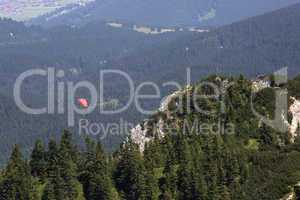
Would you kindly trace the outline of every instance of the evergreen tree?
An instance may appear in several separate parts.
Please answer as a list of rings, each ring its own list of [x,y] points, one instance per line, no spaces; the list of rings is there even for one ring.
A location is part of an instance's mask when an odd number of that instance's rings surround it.
[[[207,188],[208,192],[207,195],[208,199],[219,199],[218,182],[218,156],[217,152],[219,151],[218,146],[219,146],[217,140],[213,137],[215,136],[208,136],[205,140],[204,152],[205,152],[204,166],[203,167],[205,174],[205,180],[207,184]]]
[[[68,199],[72,200],[76,198],[78,195],[77,187],[78,183],[77,178],[77,166],[74,160],[77,155],[72,143],[72,137],[70,133],[66,131],[65,131],[63,135],[62,136],[59,151],[59,174],[61,177],[63,181],[63,183],[64,199]]]
[[[73,144],[72,134],[68,131],[66,130],[65,129],[61,138],[60,145],[60,152],[61,150],[64,154],[68,154],[71,158],[74,163],[77,163],[78,159],[78,153],[75,146]]]
[[[48,183],[47,183],[42,195],[42,200],[55,200],[68,199],[67,197],[66,199],[64,188],[64,181],[58,174],[54,177],[56,178],[51,178]]]
[[[48,183],[46,184],[48,185],[46,185],[42,195],[42,200],[56,200],[56,198],[54,186],[52,182]]]
[[[59,163],[60,157],[59,150],[55,141],[56,140],[50,140],[48,146],[48,152],[46,152],[47,171],[47,173],[48,178],[55,178],[57,176],[59,168]]]
[[[136,144],[134,144],[130,141],[123,146],[120,153],[120,157],[118,162],[116,171],[115,176],[117,187],[125,199],[136,200],[142,200],[146,199],[145,188],[146,188],[145,173],[145,169],[142,157]]]
[[[113,191],[113,185],[110,172],[108,168],[108,161],[106,156],[102,148],[102,147],[101,143],[98,143],[95,150],[93,149],[89,149],[89,151],[93,151],[88,154],[88,155],[92,156],[91,157],[87,159],[87,167],[85,172],[83,176],[81,176],[81,180],[83,184],[85,196],[87,200],[111,200],[115,199],[115,195]]]
[[[144,163],[146,172],[145,176],[146,184],[145,192],[146,196],[146,199],[153,200],[158,199],[159,190],[158,185],[158,181],[156,180],[155,173],[154,169],[161,165],[152,159],[158,156],[162,158],[162,154],[158,155],[157,152],[160,152],[158,148],[161,148],[158,146],[160,146],[157,142],[157,141],[152,142],[154,143],[150,143],[146,145],[144,152]]]
[[[77,198],[79,194],[78,191],[79,182],[77,180],[77,165],[72,159],[77,156],[72,143],[72,138],[69,132],[65,131],[62,136],[61,141],[59,147],[57,145],[55,141],[51,140],[49,143],[49,148],[46,159],[48,164],[48,170],[47,168],[48,178],[48,183],[46,187],[47,189],[44,193],[43,198],[47,198],[51,199],[52,195],[50,191],[54,190],[54,194],[56,199],[61,199],[72,200]]]
[[[192,200],[193,198],[193,192],[192,187],[193,189],[192,180],[193,180],[192,173],[193,168],[191,155],[190,148],[185,138],[181,137],[180,151],[179,162],[179,168],[177,173],[178,179],[178,195],[179,199],[185,200]]]
[[[162,198],[166,198],[168,197],[172,199],[176,196],[177,190],[177,179],[176,166],[169,165],[168,162],[163,172],[164,176],[159,180],[159,188],[161,192],[162,196],[161,194],[160,200]]]
[[[35,144],[35,146],[32,152],[30,162],[31,172],[32,176],[41,178],[42,180],[45,179],[46,175],[46,169],[47,165],[46,160],[46,155],[45,151],[44,146],[41,140],[37,140]]]
[[[227,187],[224,185],[223,185],[221,189],[221,195],[220,195],[222,200],[231,200],[231,196],[229,191]]]
[[[168,197],[173,198],[176,196],[177,184],[177,161],[172,142],[172,138],[168,136],[164,137],[166,145],[165,152],[166,156],[165,154],[166,159],[164,165],[163,176],[159,181],[159,187],[161,191],[162,194],[161,198],[166,198]]]
[[[7,166],[4,172],[4,176],[1,181],[0,184],[0,200],[33,200],[36,196],[34,189],[35,188],[33,180],[30,173],[30,168],[26,161],[24,161],[22,155],[18,146],[15,146]]]

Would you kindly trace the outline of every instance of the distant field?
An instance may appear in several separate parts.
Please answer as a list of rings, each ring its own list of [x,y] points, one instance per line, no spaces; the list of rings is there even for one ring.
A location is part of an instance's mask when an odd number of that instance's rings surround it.
[[[31,18],[39,16],[53,11],[56,9],[60,8],[69,4],[76,3],[84,3],[89,2],[94,0],[53,0],[49,1],[43,0],[30,1],[26,0],[0,0],[0,17],[7,17],[15,19],[20,21],[27,20]]]

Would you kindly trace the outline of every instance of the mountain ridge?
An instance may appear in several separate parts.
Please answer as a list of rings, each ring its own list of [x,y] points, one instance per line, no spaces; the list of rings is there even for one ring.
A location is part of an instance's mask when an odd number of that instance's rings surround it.
[[[290,68],[292,74],[297,73],[300,62],[296,55],[299,54],[299,47],[300,43],[298,35],[300,34],[299,24],[300,12],[300,4],[297,4],[275,11],[251,18],[215,29],[210,30],[210,32],[199,34],[193,34],[187,37],[183,36],[167,45],[162,45],[158,48],[149,49],[143,52],[113,62],[112,66],[131,66],[138,70],[143,70],[145,66],[150,65],[156,70],[164,66],[172,67],[173,70],[184,66],[183,68],[189,67],[218,72],[226,71],[231,68],[235,72],[237,68],[241,72],[245,72],[254,76],[261,71],[261,73],[267,73],[286,66]],[[163,58],[168,56],[168,61]]]
[[[231,0],[224,2],[220,0],[204,0],[200,1],[190,0],[184,2],[177,0],[173,2],[164,1],[162,2],[157,0],[150,2],[151,1],[125,0],[121,2],[116,0],[108,1],[100,1],[98,0],[87,5],[87,6],[65,14],[52,20],[48,20],[51,14],[33,19],[31,23],[48,26],[53,26],[61,24],[66,24],[73,25],[84,24],[90,21],[99,20],[115,20],[128,23],[132,23],[141,25],[160,26],[218,26],[227,24],[257,15],[272,11],[295,3],[299,3],[299,0],[290,0],[286,1],[276,0],[268,0],[264,1],[256,0],[252,1],[246,0],[241,1]]]

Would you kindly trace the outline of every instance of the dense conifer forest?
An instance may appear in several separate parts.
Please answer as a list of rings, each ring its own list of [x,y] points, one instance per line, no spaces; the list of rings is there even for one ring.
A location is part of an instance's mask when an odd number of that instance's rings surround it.
[[[154,139],[146,144],[145,150],[141,152],[139,146],[130,139],[120,145],[119,149],[111,154],[104,150],[100,142],[85,138],[85,148],[79,148],[73,140],[70,131],[64,131],[59,141],[51,140],[48,144],[44,144],[41,140],[37,140],[28,159],[23,156],[17,144],[12,151],[11,156],[5,168],[1,171],[0,182],[0,200],[59,200],[63,199],[76,200],[116,200],[120,199],[133,200],[169,200],[173,199],[184,200],[221,200],[240,199],[244,200],[263,199],[270,200],[279,199],[293,191],[297,194],[297,187],[293,188],[300,179],[300,141],[297,137],[295,143],[290,143],[288,133],[281,133],[259,122],[249,110],[251,87],[252,82],[242,76],[233,78],[211,76],[204,80],[218,84],[226,80],[234,83],[228,90],[226,115],[221,117],[227,122],[233,122],[236,126],[236,134],[204,134],[193,130],[185,131],[182,124],[183,120],[206,122],[213,122],[220,113],[210,117],[205,117],[194,109],[196,104],[191,105],[192,112],[187,113],[185,109],[179,112],[172,111],[172,105],[168,109],[169,118],[165,120],[171,128],[162,139],[156,131],[152,131]],[[273,88],[266,88],[256,94],[255,104],[262,113],[272,115],[274,98]],[[289,95],[294,96],[298,95],[299,77],[298,77],[279,87],[289,89]],[[216,108],[217,104],[213,101],[203,101],[199,99],[196,103],[208,109]],[[167,113],[158,113],[149,118],[153,122],[159,117]],[[200,92],[207,93],[210,89],[203,87]],[[183,93],[183,99],[189,93]],[[193,89],[198,86],[194,84]]]

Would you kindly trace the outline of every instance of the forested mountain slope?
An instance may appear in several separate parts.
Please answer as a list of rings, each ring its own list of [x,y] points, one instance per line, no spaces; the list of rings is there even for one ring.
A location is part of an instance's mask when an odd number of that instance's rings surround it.
[[[97,22],[91,23],[79,28],[66,26],[61,26],[46,30],[36,26],[27,27],[23,23],[5,19],[0,20],[0,87],[1,115],[0,120],[3,125],[0,133],[3,138],[0,150],[1,154],[0,163],[5,162],[10,148],[16,142],[21,144],[22,150],[28,150],[36,138],[43,138],[48,141],[51,136],[56,137],[59,132],[66,127],[66,116],[60,115],[55,115],[33,116],[24,114],[15,104],[13,97],[13,88],[16,78],[23,72],[30,69],[41,68],[43,69],[52,68],[65,71],[65,78],[58,80],[63,82],[70,81],[76,82],[84,80],[91,81],[97,87],[99,83],[99,70],[110,60],[132,54],[134,52],[164,43],[168,43],[181,35],[189,34],[185,32],[164,34],[156,35],[148,35],[128,29],[119,29],[111,27],[103,22]],[[44,106],[47,102],[47,79],[42,78],[38,79],[32,78],[24,83],[23,97],[27,105]],[[109,89],[109,93],[105,97],[105,101],[109,101],[114,97],[120,99],[125,95],[126,89],[122,88],[114,90]],[[96,113],[87,117],[94,120],[101,119],[103,123],[113,122],[118,118],[108,117],[103,118]],[[115,148],[122,138],[118,137],[114,142],[109,139],[106,147],[111,148]],[[114,83],[107,84],[110,88],[114,87]],[[86,96],[86,94],[79,93],[78,96]],[[127,112],[125,116],[131,116]],[[135,117],[129,117],[131,120]]]
[[[187,32],[180,32],[156,35],[148,35],[128,29],[121,29],[110,27],[106,23],[99,21],[93,22],[81,27],[77,27],[61,26],[46,30],[39,27],[33,26],[28,27],[21,23],[4,19],[0,21],[1,28],[0,31],[0,60],[1,71],[21,71],[27,68],[45,65],[52,66],[56,64],[71,68],[78,67],[81,61],[90,67],[88,68],[97,67],[106,61],[129,55],[133,52],[155,46],[159,44],[168,43],[181,35],[185,35]]]
[[[131,70],[144,70],[150,66],[154,71],[164,69],[166,74],[181,70],[184,67],[192,66],[195,71],[199,70],[204,72],[208,70],[216,72],[231,72],[244,73],[254,75],[258,73],[269,72],[287,65],[292,73],[299,72],[299,66],[300,42],[299,38],[300,32],[300,3],[293,6],[249,19],[213,30],[208,33],[197,34],[179,39],[171,44],[163,45],[159,48],[154,48],[126,58],[119,60],[119,65],[127,67],[135,67]]]
[[[166,135],[162,138],[152,129],[154,139],[146,144],[145,149],[142,154],[138,146],[130,138],[120,146],[119,150],[112,154],[105,153],[100,143],[96,143],[87,138],[84,150],[79,150],[72,140],[72,134],[65,130],[59,143],[52,140],[46,145],[38,140],[34,146],[29,162],[23,158],[18,145],[13,148],[10,160],[0,176],[0,198],[4,200],[17,198],[41,200],[48,199],[60,200],[65,199],[92,200],[100,199],[153,200],[164,199],[193,200],[197,199],[211,200],[238,199],[249,200],[258,199],[273,200],[280,199],[290,192],[300,179],[300,152],[299,135],[294,144],[290,144],[285,133],[280,133],[262,123],[249,112],[251,89],[252,82],[241,76],[237,78],[212,76],[202,80],[219,85],[226,80],[233,83],[226,94],[226,112],[221,114],[216,101],[212,100],[203,101],[201,97],[189,105],[192,112],[176,112],[173,106],[169,107],[175,127],[167,130]],[[195,129],[184,129],[181,122],[185,119],[189,122],[196,121],[200,123],[218,123],[218,117],[222,118],[224,123],[233,122],[237,129],[231,134],[217,134],[210,128],[207,133]],[[255,95],[255,106],[264,114],[273,113],[272,106],[274,98],[270,95],[274,90],[270,88],[266,88]],[[280,87],[288,87],[289,93],[294,95],[299,84],[299,77]],[[201,80],[198,84],[190,86],[193,90],[197,88],[198,94],[210,94],[210,89],[203,86]],[[209,117],[204,117],[202,112],[197,112],[195,104],[206,110],[217,110],[215,114]],[[166,119],[161,113],[149,118],[154,124],[157,116]],[[295,187],[296,197],[299,198],[299,190]],[[191,93],[182,93],[183,97]]]
[[[225,1],[219,0],[187,0],[183,1],[179,0],[165,1],[154,0],[150,1],[132,0],[96,0],[96,1],[79,8],[63,8],[49,14],[33,20],[33,23],[48,26],[53,26],[61,24],[78,25],[87,23],[91,21],[98,20],[128,22],[142,25],[165,26],[218,26],[227,24],[274,10],[297,3],[299,3],[299,0],[263,0],[229,0]]]

